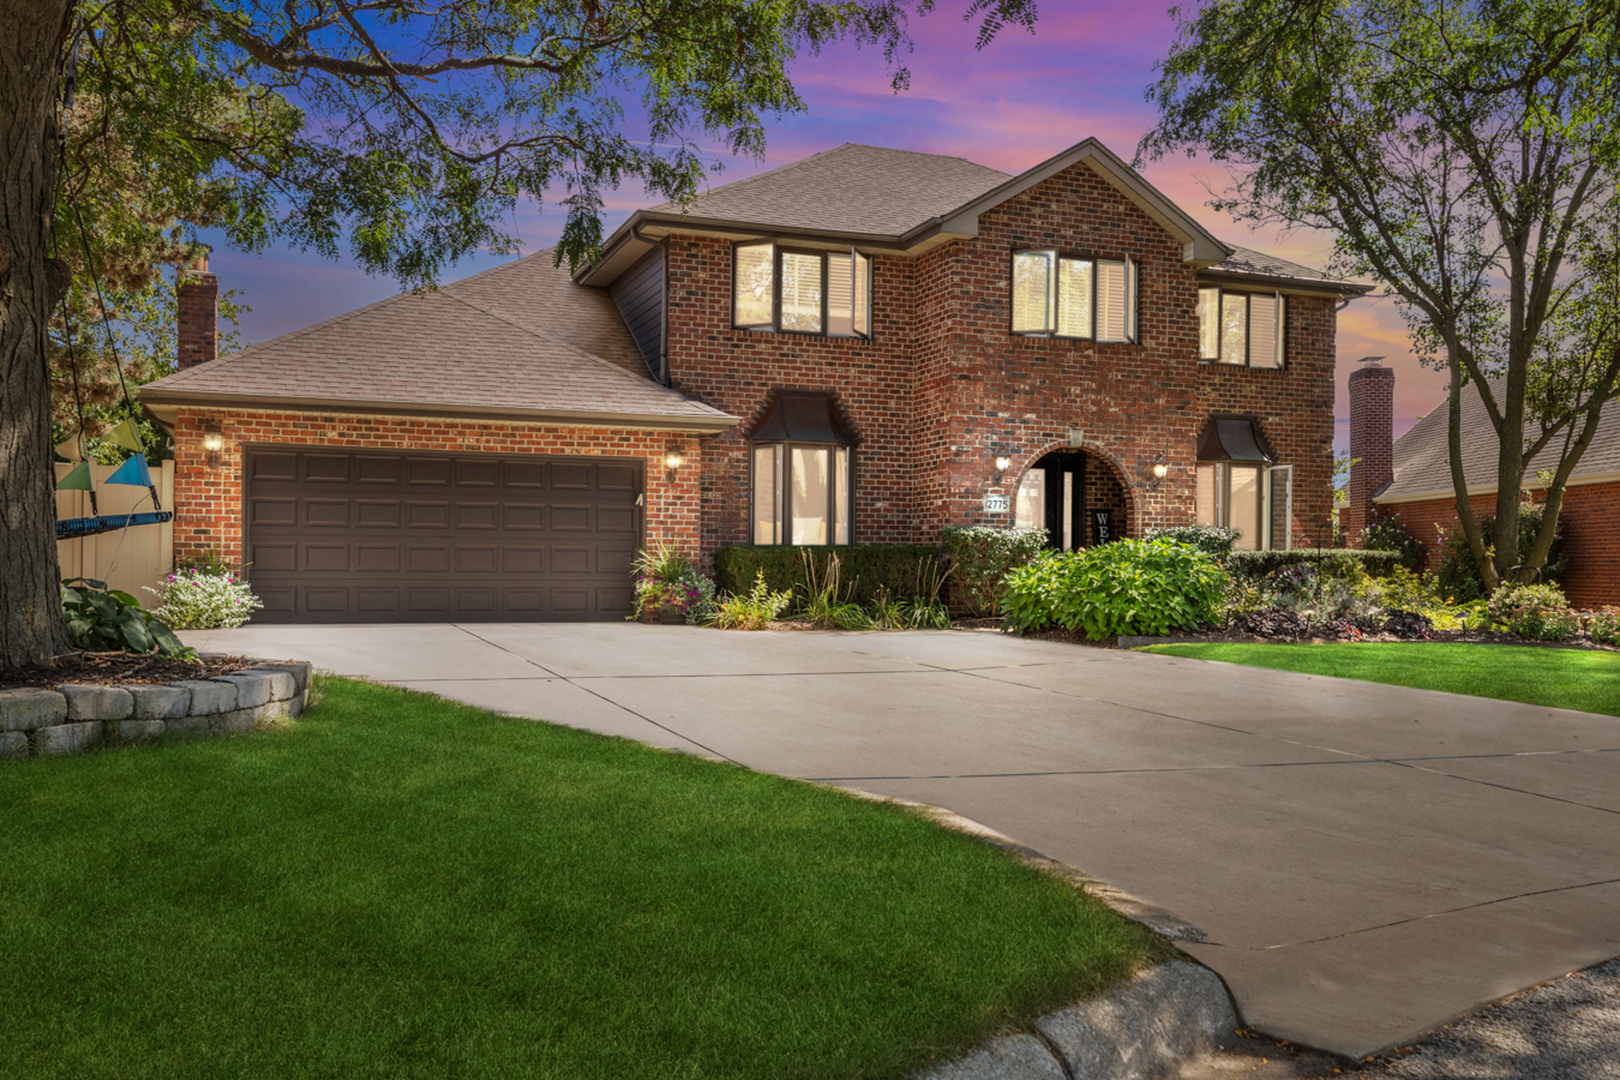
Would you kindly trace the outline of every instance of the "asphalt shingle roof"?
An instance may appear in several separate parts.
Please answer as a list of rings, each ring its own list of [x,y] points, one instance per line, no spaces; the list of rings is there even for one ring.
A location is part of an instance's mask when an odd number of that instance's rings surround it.
[[[948,214],[1011,179],[1008,174],[956,157],[854,144],[845,144],[794,163],[708,190],[683,210],[690,216],[781,229],[804,229],[897,236],[936,217]],[[653,208],[657,212],[682,213],[683,207],[675,202]]]
[[[1394,480],[1377,496],[1382,500],[1452,492],[1448,439],[1447,408],[1443,400],[1393,444]],[[1497,488],[1498,441],[1483,404],[1473,387],[1463,388],[1459,429],[1465,480],[1470,491]],[[1611,401],[1603,409],[1594,439],[1571,475],[1572,480],[1597,474],[1620,472],[1620,402]],[[1557,438],[1527,466],[1526,479],[1531,481],[1538,469],[1554,469],[1562,452],[1562,438]],[[1526,424],[1526,440],[1539,436],[1539,425]]]
[[[643,415],[665,421],[726,422],[731,417],[651,380],[610,295],[574,284],[546,250],[431,292],[403,294],[148,384],[142,392],[160,401],[166,392],[395,403],[418,410],[438,406],[600,414]]]
[[[1208,268],[1210,272],[1251,275],[1260,277],[1285,278],[1303,281],[1316,281],[1327,285],[1365,287],[1333,277],[1319,270],[1269,254],[1233,245],[1228,245],[1234,247],[1233,254],[1223,261]]]

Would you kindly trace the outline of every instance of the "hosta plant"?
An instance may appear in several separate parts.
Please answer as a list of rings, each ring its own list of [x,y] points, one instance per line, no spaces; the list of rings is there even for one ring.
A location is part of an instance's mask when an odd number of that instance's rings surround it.
[[[169,573],[157,589],[146,588],[157,597],[159,605],[153,613],[175,629],[233,629],[248,621],[253,611],[262,608],[262,603],[246,583],[228,570],[214,572],[194,567]]]
[[[62,581],[61,596],[69,639],[75,648],[96,652],[125,651],[143,654],[157,652],[174,659],[196,659],[196,651],[182,644],[167,625],[153,613],[141,608],[139,600],[126,592],[108,589],[105,582],[95,579],[75,578]]]

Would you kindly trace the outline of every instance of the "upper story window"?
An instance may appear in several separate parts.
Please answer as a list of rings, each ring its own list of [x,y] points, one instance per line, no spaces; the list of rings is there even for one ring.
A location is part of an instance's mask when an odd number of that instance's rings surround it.
[[[826,252],[788,249],[769,241],[735,245],[734,249],[733,282],[733,327],[745,329],[867,338],[871,337],[871,259],[857,250]]]
[[[1224,364],[1280,369],[1284,362],[1284,299],[1280,293],[1236,292],[1217,287],[1200,287],[1198,302],[1200,359]]]
[[[1062,256],[1054,249],[1015,251],[1012,255],[1011,333],[1112,342],[1135,342],[1137,338],[1137,267],[1133,259],[1111,260]]]

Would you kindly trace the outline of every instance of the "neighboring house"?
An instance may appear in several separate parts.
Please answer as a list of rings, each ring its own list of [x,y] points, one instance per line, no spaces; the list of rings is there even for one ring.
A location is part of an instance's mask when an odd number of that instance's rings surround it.
[[[1331,515],[1335,309],[1367,288],[1219,241],[1094,139],[1015,177],[955,158],[851,144],[708,192],[689,205],[638,210],[607,242],[601,259],[570,277],[542,252],[428,293],[403,295],[226,357],[212,360],[213,275],[193,273],[182,288],[182,371],[142,388],[143,403],[176,433],[178,558],[209,549],[245,563],[269,620],[608,619],[631,610],[627,564],[637,546],[674,545],[707,561],[723,544],[936,542],[946,524],[1044,525],[1062,548],[1198,521],[1240,527],[1243,547],[1325,544]]]
[[[1620,603],[1620,403],[1610,401],[1601,414],[1597,433],[1568,480],[1561,508],[1562,553],[1568,564],[1561,583],[1573,606],[1585,609]],[[1457,529],[1456,499],[1449,463],[1447,405],[1443,400],[1393,445],[1384,477],[1368,476],[1368,482],[1378,485],[1370,499],[1380,513],[1397,515],[1405,528],[1428,546],[1428,568],[1438,568],[1443,555],[1440,533]],[[1495,515],[1499,442],[1477,392],[1463,390],[1459,431],[1465,479],[1473,513],[1478,517]],[[1555,469],[1562,447],[1551,445],[1526,466],[1524,490],[1538,502],[1545,501],[1545,485],[1536,480],[1537,471]],[[1352,441],[1359,424],[1356,391],[1352,386]],[[1531,423],[1524,428],[1527,442],[1540,434]],[[1383,431],[1389,431],[1387,403]]]

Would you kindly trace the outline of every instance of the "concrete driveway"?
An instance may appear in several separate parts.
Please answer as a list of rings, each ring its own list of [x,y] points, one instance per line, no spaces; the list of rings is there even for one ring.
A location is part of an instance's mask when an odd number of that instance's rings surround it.
[[[1099,650],[971,632],[749,634],[627,624],[247,628],[182,635],[202,650],[310,659],[322,670],[373,678],[490,708],[733,760],[749,767],[946,806],[1189,921],[1207,936],[1180,945],[1226,978],[1247,1022],[1271,1034],[1355,1056],[1401,1043],[1481,1003],[1620,954],[1620,718],[1135,653]]]

